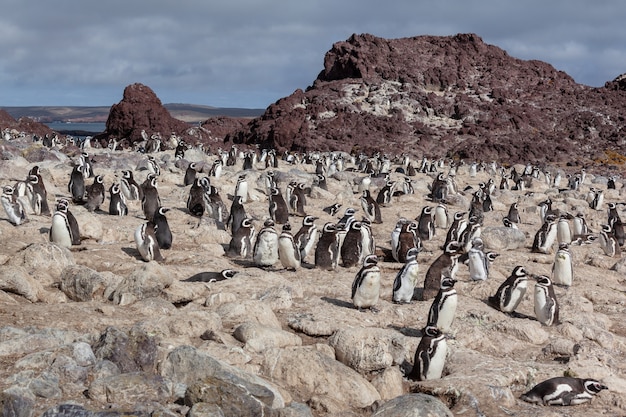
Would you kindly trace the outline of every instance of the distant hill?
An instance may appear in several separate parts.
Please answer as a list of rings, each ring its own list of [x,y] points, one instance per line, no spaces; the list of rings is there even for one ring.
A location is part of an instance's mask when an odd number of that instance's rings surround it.
[[[69,122],[78,123],[99,122],[103,123],[106,122],[110,111],[110,107],[102,106],[27,106],[23,107],[0,107],[16,119],[23,117],[28,117],[36,121],[44,123],[57,122]],[[221,108],[201,105],[174,103],[164,104],[164,106],[174,118],[190,123],[202,122],[212,117],[223,116],[246,118],[253,118],[261,115],[266,109],[226,108]]]

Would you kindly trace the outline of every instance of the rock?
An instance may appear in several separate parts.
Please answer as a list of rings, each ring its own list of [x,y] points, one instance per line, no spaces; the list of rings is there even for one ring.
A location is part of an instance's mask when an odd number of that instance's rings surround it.
[[[173,283],[173,278],[166,269],[154,261],[142,264],[139,268],[135,270],[121,282],[109,297],[114,303],[122,305],[130,304],[138,300],[158,296],[162,294],[164,289]]]
[[[123,279],[109,272],[100,273],[84,266],[76,265],[65,268],[61,273],[61,284],[60,288],[68,298],[74,301],[90,301],[97,298],[103,300],[107,299],[106,289],[111,287],[115,288]]]
[[[404,394],[405,391],[403,381],[403,375],[399,367],[394,366],[383,369],[385,370],[377,374],[371,381],[372,384],[380,394],[382,400],[390,400]]]
[[[134,405],[138,403],[157,402],[168,401],[172,394],[169,389],[168,384],[161,376],[149,373],[137,372],[128,372],[95,380],[90,384],[87,394],[90,399],[97,401],[102,404],[110,403],[124,405]]]
[[[56,245],[52,243],[33,243],[26,247],[9,260],[8,265],[13,266],[22,266],[28,270],[37,271],[44,271],[52,277],[58,277],[63,269],[68,266],[75,264],[74,258],[71,252],[67,249]]]
[[[281,327],[279,320],[269,306],[263,302],[251,300],[247,300],[240,302],[231,302],[222,304],[216,309],[222,320],[224,327],[233,327],[249,320],[253,320],[263,325],[280,329]]]
[[[526,236],[521,230],[507,227],[486,227],[482,229],[481,236],[486,249],[498,251],[507,250],[513,250],[525,247]]]
[[[264,326],[254,322],[246,322],[237,327],[234,331],[233,334],[236,339],[246,344],[246,348],[250,349],[257,352],[262,352],[271,348],[277,348],[289,346],[298,346],[302,345],[302,339],[295,334],[278,329],[274,327]]]
[[[380,406],[372,416],[373,417],[453,417],[452,412],[438,399],[432,396],[420,393],[413,393],[400,396],[386,402]]]
[[[10,387],[0,392],[0,404],[3,417],[33,417],[33,410],[35,403],[35,397],[28,389],[20,387]]]
[[[97,359],[102,360],[108,360],[116,364],[122,373],[142,371],[145,372],[152,372],[156,369],[157,359],[157,346],[154,338],[140,331],[132,332],[129,335],[115,327],[109,327],[101,335],[99,339],[93,347],[93,351]]]
[[[24,267],[14,267],[0,266],[0,290],[17,294],[22,296],[32,302],[36,302],[41,301],[40,298],[44,291],[43,286],[30,275],[28,273]]]

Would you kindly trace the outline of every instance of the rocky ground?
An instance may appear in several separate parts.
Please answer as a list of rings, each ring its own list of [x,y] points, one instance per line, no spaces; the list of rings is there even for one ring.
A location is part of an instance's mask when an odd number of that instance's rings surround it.
[[[132,236],[136,227],[145,222],[139,202],[129,201],[130,213],[125,217],[108,216],[108,197],[100,212],[88,213],[83,206],[71,206],[81,228],[82,244],[67,251],[47,242],[51,217],[30,215],[29,222],[16,228],[0,215],[0,362],[0,385],[4,416],[61,415],[62,407],[98,411],[135,411],[137,415],[196,416],[231,415],[271,414],[285,416],[401,416],[402,406],[390,401],[412,392],[434,395],[457,416],[618,416],[626,414],[626,310],[624,292],[626,266],[621,259],[607,257],[597,244],[572,247],[575,263],[575,282],[570,288],[556,287],[562,322],[549,328],[534,320],[532,283],[518,310],[530,318],[513,318],[495,310],[485,303],[516,265],[523,265],[532,273],[550,275],[554,254],[531,254],[532,239],[540,224],[538,203],[550,195],[556,207],[574,214],[584,212],[591,229],[597,233],[607,217],[606,206],[595,212],[584,200],[589,187],[606,189],[606,179],[589,173],[580,191],[561,193],[537,180],[530,191],[496,191],[493,196],[494,211],[486,213],[483,231],[488,248],[500,253],[486,282],[472,282],[463,264],[457,273],[458,309],[448,342],[449,350],[443,379],[418,383],[406,379],[430,306],[430,300],[398,305],[391,302],[392,282],[401,265],[389,259],[390,234],[399,217],[416,218],[424,205],[433,205],[425,198],[433,178],[423,173],[413,177],[416,193],[393,198],[392,205],[382,208],[383,223],[372,225],[384,280],[377,313],[357,310],[350,304],[351,285],[358,267],[324,271],[307,266],[295,271],[258,269],[247,262],[223,256],[230,236],[210,219],[191,217],[184,206],[190,187],[183,187],[184,162],[175,163],[172,151],[156,155],[163,169],[157,186],[174,236],[173,249],[163,251],[164,263],[141,261]],[[523,402],[518,397],[543,379],[565,375],[598,378],[609,386],[589,404],[571,407],[541,407]],[[353,192],[354,181],[364,174],[344,172],[328,179],[328,192],[314,187],[306,207],[307,214],[318,215],[317,226],[336,220],[321,210],[333,202],[360,209],[359,196]],[[106,189],[119,178],[121,170],[143,166],[144,154],[93,150],[95,173],[104,175]],[[66,196],[72,159],[54,151],[49,159],[39,163],[51,203]],[[248,171],[251,201],[244,205],[259,230],[269,211],[262,181],[263,169]],[[492,238],[510,204],[520,199],[521,229],[527,238],[521,244]],[[17,157],[0,162],[0,183],[5,186],[25,177],[33,163]],[[282,192],[290,178],[312,183],[314,166],[280,163],[278,176]],[[434,239],[426,242],[418,258],[422,276],[439,253],[447,230],[438,229]],[[212,180],[229,208],[241,161]],[[241,271],[233,279],[212,283],[189,283],[180,281],[201,271],[219,271],[227,267]],[[470,178],[464,168],[456,175],[460,190],[489,179],[486,171]],[[454,197],[449,212],[468,210],[471,190]],[[617,190],[605,190],[605,202],[625,201],[618,182]],[[214,159],[191,150],[186,155],[186,160],[211,163]],[[136,178],[142,182],[148,171],[135,170]],[[302,218],[290,218],[296,231]],[[373,195],[381,182],[374,180]]]

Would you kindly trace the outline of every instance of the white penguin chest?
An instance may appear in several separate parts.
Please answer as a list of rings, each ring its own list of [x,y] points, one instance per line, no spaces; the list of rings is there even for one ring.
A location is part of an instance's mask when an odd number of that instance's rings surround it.
[[[430,358],[429,366],[425,373],[426,380],[440,379],[442,375],[445,362],[447,354],[447,343],[445,339],[441,339],[437,344]]]

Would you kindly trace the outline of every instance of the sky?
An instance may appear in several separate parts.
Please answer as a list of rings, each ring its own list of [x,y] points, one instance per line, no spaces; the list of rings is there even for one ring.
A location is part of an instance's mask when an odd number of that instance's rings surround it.
[[[461,33],[475,33],[487,43],[500,47],[516,58],[541,60],[570,75],[579,83],[598,88],[626,71],[626,4],[621,0],[516,0],[320,0],[316,1],[286,0],[105,0],[0,0],[0,108],[12,106],[109,106],[119,102],[127,85],[141,83],[151,88],[163,103],[186,103],[219,107],[264,108],[295,91],[309,87],[323,68],[324,56],[334,43],[346,40],[353,34],[367,33],[387,39],[426,35],[449,36]]]

